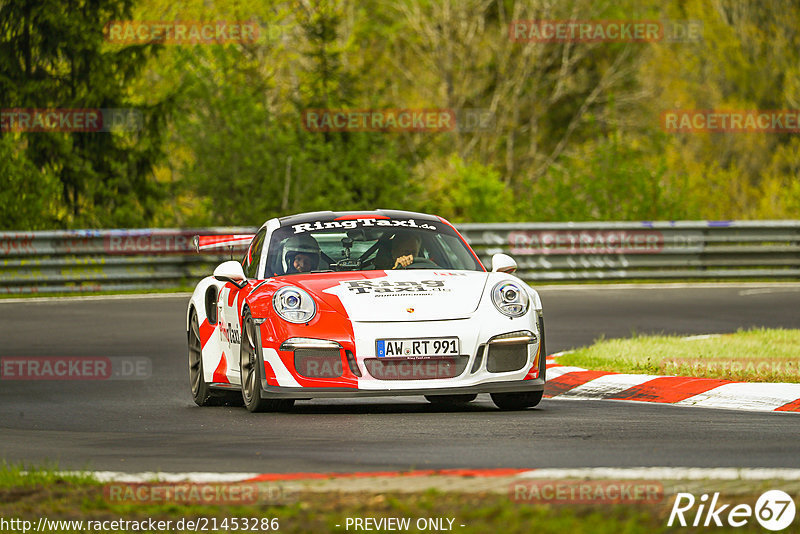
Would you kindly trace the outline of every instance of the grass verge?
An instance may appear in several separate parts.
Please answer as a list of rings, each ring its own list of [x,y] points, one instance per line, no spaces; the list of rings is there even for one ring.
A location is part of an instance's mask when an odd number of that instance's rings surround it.
[[[509,494],[442,492],[432,490],[414,493],[328,492],[300,492],[289,503],[240,506],[115,504],[110,502],[103,484],[87,476],[63,477],[54,471],[42,470],[25,473],[18,467],[3,466],[0,472],[0,522],[7,521],[2,532],[22,532],[21,528],[8,527],[8,520],[30,521],[29,528],[35,529],[41,517],[48,520],[46,532],[72,533],[85,532],[180,532],[198,530],[207,532],[254,531],[261,532],[274,531],[294,533],[315,532],[351,532],[365,529],[348,528],[348,518],[407,518],[410,525],[405,532],[434,532],[449,531],[467,534],[492,532],[517,533],[609,533],[648,534],[675,531],[666,525],[674,499],[668,498],[653,504],[549,504],[514,501]],[[713,530],[718,531],[752,532],[763,531],[753,518],[744,528]],[[111,521],[137,521],[140,527],[113,528]],[[754,504],[759,494],[737,496],[735,502]],[[205,524],[206,528],[177,528],[180,522],[194,521]],[[153,523],[171,521],[170,527],[157,529],[146,527],[152,519]],[[81,525],[55,525],[53,521],[83,521]],[[244,519],[258,528],[240,528]],[[106,522],[107,527],[100,530],[95,522]],[[705,531],[689,527],[686,532]],[[233,518],[239,523],[239,528],[233,528]],[[375,531],[387,531],[379,528],[371,528]]]
[[[641,374],[672,375],[724,379],[749,382],[800,382],[800,360],[797,355],[800,347],[800,329],[740,329],[737,333],[694,337],[658,335],[653,336],[637,335],[629,339],[600,339],[591,346],[565,354],[558,359],[560,364],[596,370]]]

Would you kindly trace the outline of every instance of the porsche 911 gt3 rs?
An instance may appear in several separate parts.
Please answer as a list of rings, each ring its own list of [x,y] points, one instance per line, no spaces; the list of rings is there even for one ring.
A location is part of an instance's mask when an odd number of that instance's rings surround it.
[[[494,254],[489,272],[453,225],[440,217],[404,211],[380,210],[368,212],[320,212],[270,219],[253,235],[197,236],[194,243],[199,251],[236,246],[246,250],[241,260],[224,262],[196,286],[187,309],[188,364],[192,395],[197,405],[239,403],[253,412],[287,410],[299,399],[371,396],[423,395],[433,403],[468,403],[480,393],[488,393],[500,409],[525,409],[541,401],[545,380],[544,322],[540,298],[535,291],[513,274],[517,264],[505,254]]]

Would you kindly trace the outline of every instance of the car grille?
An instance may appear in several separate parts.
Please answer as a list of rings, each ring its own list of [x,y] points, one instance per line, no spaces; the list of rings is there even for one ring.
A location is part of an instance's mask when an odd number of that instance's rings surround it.
[[[308,378],[334,378],[341,377],[343,373],[343,363],[340,350],[331,348],[332,349],[296,349],[294,352],[294,361],[295,369],[299,375]]]
[[[489,345],[488,349],[487,366],[487,371],[494,373],[516,371],[522,369],[528,361],[528,344],[522,343],[517,344]]]
[[[450,356],[446,357],[435,357],[423,359],[403,358],[373,358],[365,359],[364,363],[371,376],[380,380],[420,380],[453,378],[463,373],[469,360],[468,356]]]

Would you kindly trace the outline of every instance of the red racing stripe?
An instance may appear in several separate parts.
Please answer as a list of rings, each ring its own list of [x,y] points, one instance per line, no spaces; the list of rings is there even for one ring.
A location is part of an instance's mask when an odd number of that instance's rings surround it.
[[[228,299],[227,303],[229,307],[233,307],[235,300],[238,296],[239,292],[239,288],[233,284],[229,282],[230,283],[226,283],[226,286],[229,290]]]
[[[567,373],[551,380],[547,381],[545,385],[544,396],[549,397],[554,397],[602,376],[618,373],[602,371],[588,371],[578,371]]]
[[[207,318],[199,326],[199,332],[200,336],[201,348],[203,348],[207,342],[211,337],[216,327],[211,325],[210,324]]]
[[[499,468],[497,469],[454,469],[432,470],[397,471],[362,472],[344,473],[315,473],[311,472],[301,473],[271,473],[263,474],[247,480],[249,482],[294,480],[311,479],[330,479],[384,477],[413,477],[437,475],[442,476],[483,477],[498,477],[513,476],[523,472],[530,471],[530,469],[508,468]]]
[[[264,365],[265,379],[268,385],[276,386],[280,385],[277,379],[274,371],[271,365],[268,361],[264,360]]]
[[[630,388],[607,398],[615,400],[629,400],[664,403],[675,403],[732,382],[727,380],[687,377],[659,377]]]
[[[800,412],[800,399],[796,400],[779,407],[774,410],[776,411],[799,412]]]
[[[540,362],[539,360],[541,351],[541,343],[537,350],[537,354],[533,363],[530,369],[526,375],[523,379],[524,380],[534,379],[538,378],[539,374],[539,370]]]
[[[220,361],[218,365],[213,374],[212,381],[216,383],[230,383],[226,374],[227,370],[227,364],[226,357],[224,352],[222,352],[222,356]]]
[[[386,220],[391,218],[387,216],[379,215],[363,214],[365,215],[347,215],[338,217],[334,219],[335,221],[348,220],[373,219],[379,220],[377,219]]]

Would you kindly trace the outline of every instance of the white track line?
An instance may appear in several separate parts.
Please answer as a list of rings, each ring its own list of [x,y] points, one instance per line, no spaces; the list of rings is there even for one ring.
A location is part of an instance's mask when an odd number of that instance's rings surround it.
[[[800,384],[778,383],[731,383],[717,387],[705,392],[675,403],[676,405],[721,408],[728,408],[755,411],[772,411],[800,397]]]
[[[162,472],[150,472],[130,473],[111,471],[66,471],[61,473],[68,476],[90,475],[101,482],[116,482],[139,483],[159,481],[164,482],[222,483],[237,482],[254,478],[260,475],[260,473],[224,473],[202,472],[166,473]]]
[[[561,291],[600,290],[604,289],[617,290],[642,289],[701,289],[734,288],[752,289],[759,288],[800,288],[800,283],[794,282],[727,282],[669,283],[651,283],[641,284],[629,283],[607,284],[557,284],[539,285],[535,281],[528,283],[535,289],[542,292],[549,291]]]
[[[0,304],[9,303],[28,303],[59,302],[92,301],[115,300],[134,300],[149,299],[172,298],[183,298],[187,299],[191,297],[192,293],[186,292],[176,292],[174,293],[129,294],[107,295],[81,296],[45,297],[13,298],[0,298]]]
[[[604,468],[555,469],[536,469],[518,474],[519,478],[554,479],[572,478],[625,479],[693,480],[800,480],[800,469],[780,468],[709,468],[663,467],[617,468]]]

